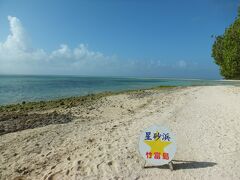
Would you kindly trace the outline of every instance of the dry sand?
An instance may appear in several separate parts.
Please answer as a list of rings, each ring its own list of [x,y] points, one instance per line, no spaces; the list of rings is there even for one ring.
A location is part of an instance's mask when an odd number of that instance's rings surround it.
[[[96,101],[93,106],[85,107],[81,106],[58,110],[66,113],[70,112],[75,117],[73,121],[62,124],[57,124],[0,135],[0,180],[11,179],[73,179],[240,179],[240,138],[239,134],[240,128],[240,87],[226,86],[203,86],[197,87],[177,88],[168,92],[164,92],[160,90],[149,90],[139,93],[126,93],[104,97]],[[165,167],[157,167],[143,168],[145,162],[138,152],[138,139],[142,130],[153,124],[158,124],[166,126],[175,134],[177,145],[177,152],[174,159],[175,171],[171,171]]]

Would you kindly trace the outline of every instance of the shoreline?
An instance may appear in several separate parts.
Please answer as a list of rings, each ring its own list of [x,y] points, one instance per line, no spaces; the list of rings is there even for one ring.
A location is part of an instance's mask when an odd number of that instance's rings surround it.
[[[33,128],[42,127],[52,124],[59,124],[64,123],[71,122],[74,118],[70,112],[66,113],[59,112],[59,111],[73,108],[78,106],[82,108],[93,107],[95,102],[103,98],[116,95],[123,94],[144,94],[145,91],[158,90],[163,92],[175,89],[180,87],[170,86],[160,86],[147,89],[131,90],[127,90],[115,92],[105,92],[74,97],[64,98],[53,100],[33,102],[26,102],[15,104],[6,105],[0,106],[0,136],[4,134],[10,133]]]
[[[191,79],[163,78],[150,78],[116,77],[77,77],[79,78],[65,76],[59,77],[53,78],[55,77],[34,76],[24,77],[26,76],[12,77],[0,77],[0,90],[1,88],[0,106],[5,105],[20,104],[24,101],[29,102],[38,101],[48,101],[52,100],[65,99],[74,96],[84,96],[88,94],[106,92],[110,91],[115,92],[119,92],[126,91],[129,89],[148,89],[152,87],[163,86],[189,86],[222,85],[240,85],[239,81],[212,80],[196,79]],[[19,83],[15,83],[16,80]]]
[[[91,93],[86,95],[80,96],[82,95],[76,96],[64,97],[60,98],[45,100],[29,101],[25,101],[8,104],[0,104],[0,111],[5,108],[9,108],[13,107],[30,105],[35,106],[36,106],[39,104],[57,104],[60,102],[79,101],[86,99],[92,99],[99,98],[107,96],[115,95],[125,93],[135,93],[140,92],[146,90],[160,89],[165,90],[173,88],[180,88],[183,86],[155,86],[157,87],[148,88],[136,89],[124,90],[110,91],[106,91],[94,93]],[[187,87],[186,85],[185,87]]]
[[[25,180],[36,179],[61,179],[65,180],[74,179],[159,179],[159,177],[166,179],[239,179],[240,158],[238,129],[240,129],[239,119],[240,115],[240,86],[191,86],[187,87],[160,88],[122,92],[89,96],[82,99],[67,99],[61,104],[61,100],[51,102],[14,105],[0,111],[1,117],[5,117],[0,123],[0,127],[5,127],[7,131],[0,135],[0,179],[21,179]],[[170,171],[164,167],[154,168],[143,168],[145,162],[138,151],[139,136],[143,129],[153,124],[159,124],[169,128],[175,135],[177,146],[177,152],[174,158],[175,171]]]

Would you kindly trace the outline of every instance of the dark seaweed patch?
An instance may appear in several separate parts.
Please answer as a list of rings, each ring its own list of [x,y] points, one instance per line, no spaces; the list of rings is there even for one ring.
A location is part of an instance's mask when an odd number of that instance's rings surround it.
[[[71,114],[69,113],[65,114],[61,114],[54,111],[55,112],[41,114],[37,113],[30,114],[24,113],[15,113],[1,114],[0,117],[0,135],[6,134],[8,133],[15,132],[27,129],[31,129],[39,127],[41,127],[52,124],[59,124],[71,122],[73,118]]]

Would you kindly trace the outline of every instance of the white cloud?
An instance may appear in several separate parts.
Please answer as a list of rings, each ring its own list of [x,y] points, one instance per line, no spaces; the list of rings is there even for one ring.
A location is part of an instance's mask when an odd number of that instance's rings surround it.
[[[16,74],[63,74],[108,75],[126,75],[133,76],[137,75],[144,76],[171,76],[179,72],[181,73],[190,65],[185,61],[179,61],[174,65],[158,60],[142,60],[130,59],[132,60],[121,59],[115,56],[107,56],[100,52],[90,50],[86,44],[79,44],[76,48],[71,48],[66,44],[61,44],[59,48],[49,53],[43,49],[36,49],[32,48],[29,38],[20,20],[16,17],[8,16],[8,19],[10,27],[10,33],[4,42],[0,42],[0,74],[4,73],[9,74],[9,73]]]
[[[52,52],[49,57],[50,59],[59,58],[64,58],[68,59],[66,58],[71,58],[72,56],[71,48],[70,50],[68,46],[69,45],[63,44],[59,46],[61,47],[60,48]]]
[[[2,67],[3,65],[3,61],[7,61],[5,62],[8,63],[11,61],[19,61],[23,60],[26,61],[31,59],[35,60],[45,58],[47,56],[44,50],[40,49],[34,50],[33,51],[30,45],[29,40],[23,27],[20,20],[16,17],[8,16],[8,19],[10,27],[10,33],[7,37],[5,41],[6,42],[0,42],[0,59]]]
[[[108,61],[112,61],[115,62],[115,57],[111,57],[105,56],[102,53],[89,50],[87,46],[83,44],[79,44],[79,46],[73,49],[69,48],[67,44],[61,44],[59,48],[49,53],[42,49],[34,49],[31,47],[29,39],[23,26],[20,20],[16,17],[8,16],[8,19],[10,27],[10,33],[4,42],[0,42],[0,62],[1,64],[0,69],[0,73],[28,73],[25,69],[32,69],[33,72],[35,67],[36,71],[43,74],[48,69],[50,72],[63,73],[65,72],[58,72],[59,68],[61,71],[68,70],[70,71],[65,73],[71,72],[70,67],[74,68],[77,72],[77,69],[87,72],[87,70],[97,66],[100,66]],[[78,73],[81,74],[81,72]]]
[[[82,44],[81,44],[77,47],[73,49],[71,49],[65,44],[61,44],[59,48],[60,49],[55,50],[50,53],[46,53],[43,49],[33,49],[29,43],[29,39],[26,34],[25,30],[22,25],[20,20],[16,17],[8,16],[8,19],[10,27],[10,33],[7,38],[5,42],[0,42],[0,53],[1,51],[0,57],[1,61],[2,59],[15,60],[13,61],[20,60],[29,60],[27,59],[34,60],[44,60],[63,59],[67,60],[68,59],[82,60],[87,59],[94,59],[105,58],[103,54],[102,53],[90,51],[86,45]]]
[[[7,50],[19,50],[26,51],[28,48],[27,43],[27,39],[24,28],[23,28],[21,23],[19,19],[15,17],[9,16],[8,15],[8,19],[10,26],[10,30],[11,34],[7,37],[6,41],[1,45]]]

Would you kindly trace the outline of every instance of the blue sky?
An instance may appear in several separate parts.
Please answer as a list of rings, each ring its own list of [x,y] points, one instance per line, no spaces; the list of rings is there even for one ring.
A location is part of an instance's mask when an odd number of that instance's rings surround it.
[[[20,1],[6,0],[0,0],[0,75],[9,73],[18,74],[61,74],[96,75],[166,77],[193,78],[207,78],[220,79],[219,72],[211,57],[211,47],[213,43],[212,35],[219,35],[232,23],[237,15],[237,7],[240,1],[232,0],[205,0],[199,1],[193,0],[173,1],[114,0],[62,1],[50,0],[35,1],[25,0]]]

